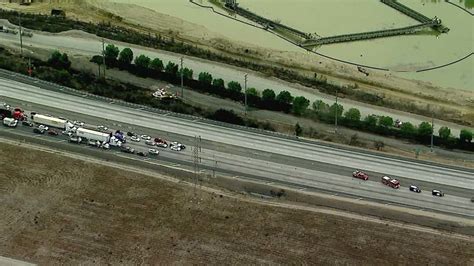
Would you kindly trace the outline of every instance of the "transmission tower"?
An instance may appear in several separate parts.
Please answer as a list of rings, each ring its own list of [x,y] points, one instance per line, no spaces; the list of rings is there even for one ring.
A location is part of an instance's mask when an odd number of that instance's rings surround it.
[[[195,136],[194,142],[193,153],[194,174],[194,195],[196,198],[196,190],[197,184],[199,180],[200,171],[199,167],[201,162],[200,151],[201,153],[201,136]]]

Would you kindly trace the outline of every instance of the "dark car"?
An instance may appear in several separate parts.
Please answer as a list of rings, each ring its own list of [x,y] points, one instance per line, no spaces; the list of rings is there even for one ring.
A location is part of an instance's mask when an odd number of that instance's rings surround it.
[[[133,132],[127,132],[127,136],[131,137],[137,135]]]
[[[39,134],[44,134],[45,132],[46,131],[38,128],[34,128],[33,131],[34,133]]]
[[[432,195],[440,197],[443,197],[444,195],[444,193],[442,191],[434,189],[433,191],[432,189]]]
[[[29,121],[24,121],[23,120],[22,125],[30,127],[34,127],[34,123],[33,123]]]
[[[139,151],[141,152],[137,152],[137,155],[144,157],[148,156],[147,155],[146,153]]]
[[[418,187],[414,185],[410,185],[409,190],[413,192],[420,193],[421,193],[421,189]]]
[[[57,131],[53,130],[49,130],[48,133],[48,135],[54,136],[58,136],[59,134]]]

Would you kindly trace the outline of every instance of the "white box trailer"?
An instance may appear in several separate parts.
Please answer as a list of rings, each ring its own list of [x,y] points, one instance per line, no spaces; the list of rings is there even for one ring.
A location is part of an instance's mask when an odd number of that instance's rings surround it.
[[[110,140],[110,134],[92,130],[84,128],[77,128],[76,132],[76,136],[79,137],[84,138],[88,140],[92,140],[99,141],[103,143],[108,143]]]
[[[32,116],[32,119],[36,124],[41,125],[58,128],[65,130],[66,130],[74,125],[73,124],[68,122],[67,120],[50,116],[36,114]]]

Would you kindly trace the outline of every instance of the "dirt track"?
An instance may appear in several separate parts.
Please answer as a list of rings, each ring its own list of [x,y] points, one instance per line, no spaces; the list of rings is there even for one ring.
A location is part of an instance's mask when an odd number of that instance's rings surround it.
[[[381,223],[362,222],[356,219],[302,210],[263,205],[230,197],[225,193],[198,191],[196,200],[192,188],[187,186],[144,175],[107,167],[42,151],[1,143],[0,152],[0,255],[42,264],[72,264],[85,263],[136,264],[140,263],[153,264],[352,264],[360,265],[417,264],[468,265],[474,263],[474,245],[473,241],[392,226]],[[10,162],[24,162],[18,165]]]

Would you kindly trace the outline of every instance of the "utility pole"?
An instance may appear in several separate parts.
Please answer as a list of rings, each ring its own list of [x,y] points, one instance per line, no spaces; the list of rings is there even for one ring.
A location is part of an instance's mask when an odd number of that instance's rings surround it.
[[[248,78],[248,74],[245,74],[244,77],[244,98],[245,110],[245,114],[247,114],[247,86]]]
[[[432,119],[431,123],[432,127],[431,138],[430,148],[432,154],[433,152],[433,145],[434,135],[433,137],[434,133],[434,116],[433,112],[431,112],[432,114]]]
[[[21,57],[23,57],[23,48],[22,33],[21,17],[21,13],[20,12],[18,16],[19,18],[19,33],[20,37],[19,35],[20,39],[20,49]]]
[[[338,91],[336,88],[336,100],[335,105],[336,109],[335,114],[335,132],[337,135],[337,130],[338,114]]]
[[[106,73],[105,57],[105,42],[103,37],[102,39],[102,57],[103,57],[102,59],[104,67],[103,72],[104,72],[103,75],[104,81],[106,76],[106,75],[105,71]],[[98,68],[100,69],[100,67]],[[100,70],[99,71],[100,74]]]
[[[31,55],[29,55],[28,60],[28,72],[29,76],[32,76],[32,72],[31,61]]]
[[[180,62],[181,76],[180,74],[181,78],[181,98],[184,99],[184,79],[183,66],[183,62],[184,58],[182,57],[180,58]]]

